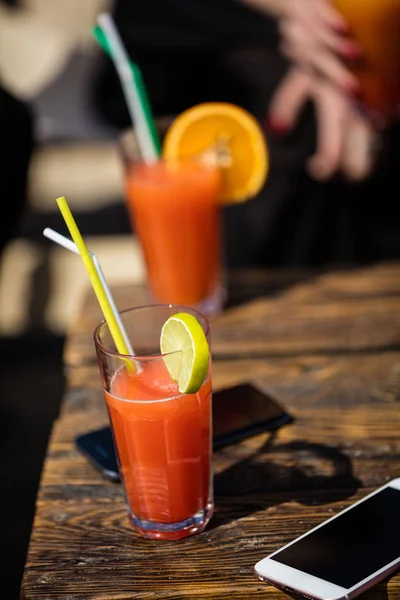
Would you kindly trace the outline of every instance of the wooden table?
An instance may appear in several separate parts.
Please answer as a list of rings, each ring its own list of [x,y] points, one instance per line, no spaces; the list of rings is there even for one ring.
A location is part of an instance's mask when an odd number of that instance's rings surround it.
[[[60,416],[54,426],[43,471],[31,540],[20,594],[24,600],[90,600],[155,599],[285,598],[284,593],[257,580],[252,568],[259,559],[400,473],[400,263],[327,273],[245,272],[231,274],[229,307],[212,321],[214,389],[249,379],[264,386],[294,414],[295,421],[272,435],[267,433],[215,453],[215,515],[206,531],[180,542],[162,542],[139,539],[128,523],[120,484],[108,483],[73,447],[76,435],[107,423],[91,333],[102,315],[90,288],[69,335],[65,350],[65,366],[69,385]],[[376,599],[400,599],[400,575],[378,585],[364,595]],[[142,287],[115,288],[115,300],[121,309],[146,301]]]

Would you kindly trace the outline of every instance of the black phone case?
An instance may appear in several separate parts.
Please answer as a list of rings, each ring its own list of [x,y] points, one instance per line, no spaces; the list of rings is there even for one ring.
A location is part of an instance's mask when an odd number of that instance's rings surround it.
[[[77,448],[95,467],[101,471],[105,478],[115,482],[119,482],[120,478],[117,460],[110,425],[104,428],[83,434],[76,438],[75,443]]]

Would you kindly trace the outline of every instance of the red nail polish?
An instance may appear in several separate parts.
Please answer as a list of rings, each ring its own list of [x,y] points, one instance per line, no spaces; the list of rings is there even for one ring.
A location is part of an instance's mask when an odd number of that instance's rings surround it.
[[[349,32],[349,28],[347,24],[345,22],[339,21],[337,21],[331,24],[331,25],[334,30],[338,33],[342,34],[346,34]]]
[[[362,92],[358,82],[352,81],[347,81],[344,85],[346,92],[350,95],[357,99],[361,99]]]
[[[287,133],[289,128],[284,124],[269,116],[270,117],[267,117],[265,121],[265,125],[266,129],[275,135],[279,136],[283,136]]]
[[[343,53],[349,60],[355,60],[361,57],[361,52],[359,48],[357,46],[353,45],[349,45],[344,48]]]

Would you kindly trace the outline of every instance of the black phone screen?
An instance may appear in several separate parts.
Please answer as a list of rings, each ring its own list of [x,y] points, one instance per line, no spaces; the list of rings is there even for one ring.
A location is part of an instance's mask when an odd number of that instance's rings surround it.
[[[286,411],[277,401],[264,391],[250,383],[244,383],[238,385],[213,392],[212,408],[213,412],[213,445],[215,450],[225,445],[239,441],[248,437],[264,431],[271,431],[291,421],[292,417]]]
[[[213,450],[218,449],[264,431],[272,431],[292,421],[292,418],[277,401],[260,389],[248,382],[213,392],[212,408],[213,412]],[[78,436],[76,440],[77,447],[106,477],[115,481],[119,480],[118,468],[110,426]]]
[[[386,487],[359,504],[318,528],[270,557],[273,560],[348,589],[376,572],[400,557],[400,511],[400,491],[391,487]]]

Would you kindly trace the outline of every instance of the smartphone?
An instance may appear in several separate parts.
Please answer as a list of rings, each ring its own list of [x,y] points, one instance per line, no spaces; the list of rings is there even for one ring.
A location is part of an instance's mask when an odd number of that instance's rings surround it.
[[[212,410],[213,414],[213,449],[216,450],[228,445],[265,431],[273,431],[291,422],[293,418],[278,401],[265,391],[251,383],[244,383],[235,386],[226,388],[213,392]],[[108,426],[101,429],[83,434],[76,439],[76,446],[103,474],[107,478],[114,481],[119,481],[118,465],[115,453],[111,430]]]
[[[289,594],[301,595],[309,599],[326,600],[351,599],[386,577],[400,566],[400,477],[388,483],[260,561],[255,565],[254,570],[259,579],[284,590]]]
[[[294,419],[278,401],[265,391],[251,383],[245,383],[229,387],[213,392],[212,408],[213,418],[213,449],[215,450],[265,431],[273,431],[290,422]]]
[[[76,438],[75,443],[78,449],[95,467],[101,471],[104,477],[112,481],[119,482],[120,480],[119,470],[110,425],[106,427],[85,433]]]

